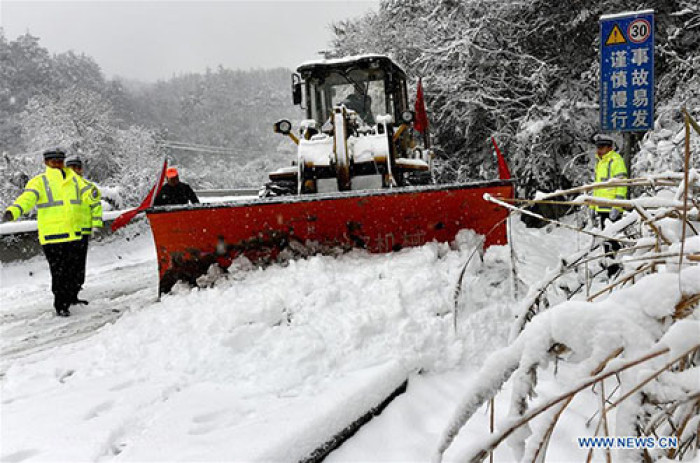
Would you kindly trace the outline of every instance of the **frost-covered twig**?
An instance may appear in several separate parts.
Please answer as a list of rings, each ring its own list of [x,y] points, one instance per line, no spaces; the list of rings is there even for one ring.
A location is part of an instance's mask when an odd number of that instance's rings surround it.
[[[475,246],[475,247],[463,265],[456,283],[453,293],[453,328],[456,334],[457,330],[458,301],[461,294],[462,286],[464,277],[469,264],[474,256],[483,248],[483,245],[489,235],[500,227],[510,216],[508,213],[507,217],[501,220],[497,223],[484,235],[480,237],[479,245]]]
[[[684,209],[683,203],[674,199],[666,199],[662,200],[654,198],[640,198],[628,200],[618,199],[609,199],[585,195],[581,195],[571,200],[549,200],[531,199],[509,198],[501,198],[502,201],[515,204],[524,204],[527,206],[536,204],[566,206],[574,207],[581,206],[594,206],[617,207],[627,209],[633,209],[639,206],[651,208],[663,208],[676,209],[680,211]]]
[[[671,360],[648,376],[606,408],[606,412],[609,412],[631,396],[643,388],[647,384],[672,366],[686,356],[691,354],[700,349],[700,343],[698,343],[679,356]]]
[[[467,399],[458,407],[441,439],[438,450],[439,456],[438,461],[457,435],[461,428],[482,405],[493,398],[518,367],[520,363],[520,357],[523,341],[518,341],[488,357],[477,374],[480,379],[479,383],[473,383],[467,391]]]
[[[665,245],[669,245],[672,243],[657,226],[653,223],[652,218],[643,206],[639,205],[635,205],[634,207],[637,212],[646,225],[649,226],[659,239],[663,241]],[[658,252],[658,245],[657,250]]]
[[[628,369],[665,354],[669,352],[671,348],[665,347],[659,347],[644,355],[633,360],[625,362],[616,368],[598,374],[581,382],[576,386],[530,411],[500,432],[489,438],[484,445],[475,450],[460,456],[459,461],[480,462],[506,438],[514,432],[515,430],[554,406],[566,400],[571,396],[606,378],[616,375]],[[449,447],[450,439],[446,446],[442,442],[434,461],[440,462],[445,450]],[[699,346],[694,346],[692,350],[697,349]],[[687,355],[686,351],[683,355]]]
[[[653,261],[653,262],[643,265],[631,273],[624,274],[621,278],[616,280],[612,283],[601,289],[597,292],[587,298],[588,302],[595,300],[599,296],[606,293],[611,291],[615,288],[622,285],[626,282],[647,271],[651,269],[654,264],[662,263],[665,261]]]
[[[605,381],[600,381],[601,395],[601,421],[603,424],[604,435],[605,437],[609,436],[609,430],[608,421],[607,417],[608,415],[605,409],[606,402],[605,391]],[[605,448],[606,463],[611,463],[611,453],[609,448]]]
[[[549,193],[540,195],[535,199],[544,200],[561,196],[576,194],[601,188],[610,188],[624,186],[629,187],[654,186],[666,186],[677,187],[683,179],[683,173],[668,172],[668,173],[661,174],[637,178],[623,180],[619,179],[612,179],[606,182],[588,184],[564,190],[559,190]]]
[[[509,339],[513,340],[522,330],[526,322],[530,320],[536,313],[536,306],[540,304],[547,290],[559,279],[571,271],[576,269],[582,265],[595,261],[616,255],[631,253],[641,250],[649,249],[653,245],[641,245],[622,249],[619,251],[612,251],[595,255],[591,257],[583,259],[590,251],[580,251],[569,257],[562,259],[561,264],[550,272],[536,284],[532,285],[528,293],[520,303],[515,315],[517,321],[511,330]],[[582,288],[578,288],[570,294],[574,294]],[[604,293],[612,288],[607,288],[600,293]],[[591,251],[598,247],[600,245],[591,247]]]
[[[695,295],[684,296],[679,303],[675,306],[674,315],[673,314],[674,319],[680,319],[685,318],[692,313],[692,307],[700,303],[700,293]]]
[[[485,200],[501,206],[512,211],[523,215],[527,215],[538,219],[544,221],[555,224],[562,227],[592,236],[605,239],[619,242],[625,244],[634,244],[633,240],[625,238],[621,238],[593,232],[570,225],[554,219],[547,218],[541,215],[522,208],[515,207],[499,199],[495,198],[486,192],[483,197]]]
[[[672,366],[680,361],[685,357],[699,350],[700,348],[700,344],[696,344],[680,355],[668,362],[656,371],[643,380],[613,403],[604,409],[603,413],[607,413],[611,411],[623,402],[643,388],[644,386],[667,370]],[[600,429],[602,423],[599,422],[595,430],[595,435],[597,435]],[[694,392],[690,397],[695,397]],[[689,398],[686,398],[685,402]]]
[[[685,145],[684,168],[683,196],[684,200],[684,206],[682,210],[682,233],[680,246],[681,250],[679,258],[679,268],[682,268],[684,245],[685,245],[686,231],[688,200],[688,193],[690,170],[690,124],[691,118],[685,107],[683,111],[685,115]],[[681,281],[679,277],[679,287],[682,293]]]
[[[544,434],[541,439],[537,440],[537,448],[531,459],[533,462],[537,460],[538,456],[544,452],[547,443],[552,434],[560,416],[576,395],[571,394],[556,411],[547,426]],[[601,362],[596,368],[591,371],[590,375],[596,375],[600,373],[610,361],[621,354],[624,349],[620,347],[616,349]],[[603,404],[603,412],[605,400],[604,390],[601,389]],[[607,419],[606,422],[606,435],[607,433]],[[601,387],[604,383],[601,380]],[[604,413],[602,417],[606,417]],[[530,455],[526,454],[526,458]]]
[[[453,293],[453,327],[455,334],[457,330],[458,303],[462,288],[464,276],[466,275],[466,271],[473,257],[477,255],[478,251],[482,249],[483,244],[485,241],[485,236],[483,236],[478,246],[475,246],[467,259],[462,267],[456,283]]]
[[[645,434],[651,433],[664,419],[669,417],[675,409],[683,405],[700,400],[700,389],[696,392],[691,392],[684,400],[673,400],[668,403],[668,407],[658,412],[658,413],[651,417],[649,421],[643,430]]]

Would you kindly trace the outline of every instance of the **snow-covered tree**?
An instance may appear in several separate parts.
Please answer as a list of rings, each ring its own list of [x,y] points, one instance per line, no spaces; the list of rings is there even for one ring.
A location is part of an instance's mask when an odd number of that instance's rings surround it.
[[[589,143],[591,135],[598,130],[598,17],[603,14],[645,7],[631,0],[614,4],[600,0],[579,0],[572,3],[553,0],[517,1],[478,0],[467,2],[444,0],[385,0],[378,10],[358,19],[340,22],[334,26],[333,52],[339,56],[368,52],[391,54],[414,77],[422,76],[441,169],[440,176],[448,181],[478,177],[485,160],[490,161],[489,137],[495,135],[513,166],[523,195],[579,182],[590,175],[593,149]],[[687,0],[667,0],[653,4],[656,14],[656,57],[657,107],[661,106],[700,72],[697,49],[700,33],[698,3]]]
[[[42,169],[41,152],[48,147],[56,146],[65,148],[69,153],[80,155],[85,164],[85,175],[105,189],[103,196],[117,207],[127,207],[138,203],[152,185],[164,154],[154,131],[136,126],[120,128],[121,121],[115,117],[110,102],[98,93],[82,88],[75,87],[59,92],[56,97],[41,95],[31,98],[19,118],[27,152],[14,156],[15,162],[6,164],[14,166],[14,176],[24,178],[34,175]]]
[[[32,153],[54,146],[60,146],[75,154],[79,154],[88,163],[94,181],[100,182],[114,175],[119,168],[114,155],[116,123],[113,117],[110,104],[97,93],[82,88],[75,87],[59,92],[57,96],[38,95],[30,99],[24,111],[20,116],[20,122],[25,145]],[[31,154],[40,163],[41,158]]]

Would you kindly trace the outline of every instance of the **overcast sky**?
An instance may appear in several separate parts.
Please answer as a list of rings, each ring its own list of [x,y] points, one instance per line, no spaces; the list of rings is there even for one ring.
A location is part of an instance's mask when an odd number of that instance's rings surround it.
[[[118,76],[149,81],[168,78],[181,72],[202,72],[208,67],[214,69],[219,65],[235,69],[282,67],[294,68],[301,62],[318,57],[317,52],[326,48],[332,36],[330,26],[333,22],[359,16],[378,8],[380,0],[255,1],[28,1],[0,0],[0,23],[7,39],[12,40],[26,31],[40,38],[40,45],[55,53],[71,50],[92,56],[102,68],[108,78]]]

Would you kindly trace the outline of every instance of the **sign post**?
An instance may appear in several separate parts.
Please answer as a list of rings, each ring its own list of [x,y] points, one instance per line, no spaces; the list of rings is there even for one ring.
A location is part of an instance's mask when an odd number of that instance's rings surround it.
[[[630,169],[632,132],[641,132],[653,129],[654,117],[654,10],[645,10],[600,16],[600,118],[602,132],[620,131],[625,135],[624,157],[627,168]]]

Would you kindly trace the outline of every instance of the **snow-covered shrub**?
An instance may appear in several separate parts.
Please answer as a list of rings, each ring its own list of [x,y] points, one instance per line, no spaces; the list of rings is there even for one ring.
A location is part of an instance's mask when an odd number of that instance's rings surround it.
[[[80,154],[85,166],[85,176],[102,188],[104,199],[117,209],[137,205],[156,180],[164,155],[162,147],[157,143],[155,131],[135,126],[122,129],[120,120],[114,116],[110,102],[94,91],[75,87],[59,92],[56,96],[40,95],[31,98],[20,118],[25,145],[29,148],[29,152],[12,156],[8,154],[5,164],[11,176],[4,184],[13,184],[11,179],[18,176],[30,178],[44,169],[41,153],[48,147],[63,147],[70,154]],[[9,200],[18,189],[5,187]]]
[[[544,455],[551,435],[560,417],[575,396],[593,386],[597,399],[589,405],[590,414],[597,417],[597,426],[590,431],[593,436],[645,436],[678,438],[676,449],[632,449],[619,456],[630,461],[657,461],[665,458],[689,460],[698,454],[698,424],[700,420],[700,317],[700,214],[696,196],[700,188],[700,172],[690,169],[687,199],[681,173],[658,174],[642,182],[652,192],[623,203],[629,211],[620,221],[608,224],[604,230],[590,229],[583,231],[595,237],[589,249],[562,259],[561,265],[532,287],[517,309],[510,344],[489,356],[442,437],[436,460],[440,460],[462,427],[482,405],[490,400],[509,382],[512,391],[507,421],[486,441],[473,445],[458,457],[458,461],[481,461],[503,441],[508,441],[517,461],[536,461]],[[624,271],[608,280],[595,276],[605,272],[597,263],[613,257],[623,265]],[[543,371],[560,370],[556,390],[539,391],[538,380]],[[565,302],[555,302],[547,292],[553,288],[561,288],[564,280],[580,282],[572,292],[570,285]],[[602,242],[612,239],[625,245],[615,256],[602,254]],[[598,199],[584,193],[571,204],[587,204]],[[546,200],[566,193],[561,192],[541,196]]]
[[[649,174],[666,170],[681,171],[683,167],[683,163],[685,147],[685,130],[680,108],[685,107],[695,119],[700,119],[700,74],[694,76],[690,81],[681,83],[670,101],[657,109],[657,117],[655,123],[655,130],[647,133],[640,144],[640,150],[634,159],[632,170],[635,176]],[[700,138],[691,136],[691,151],[695,153],[700,152]],[[700,156],[695,156],[692,160],[696,169],[700,168]],[[700,57],[696,57],[697,66],[700,66]]]
[[[154,131],[140,127],[133,126],[126,129],[116,129],[115,136],[114,156],[118,166],[118,172],[106,181],[103,185],[113,187],[118,193],[119,200],[114,198],[118,208],[130,207],[139,204],[140,202],[157,180],[165,157],[163,148],[157,141]]]
[[[110,103],[95,92],[76,87],[61,91],[56,95],[38,95],[29,100],[25,109],[20,116],[23,138],[38,169],[42,169],[43,158],[34,154],[50,147],[63,147],[70,154],[77,154],[82,157],[90,176],[94,181],[102,182],[120,170],[114,155],[114,151],[117,122],[112,115]]]

